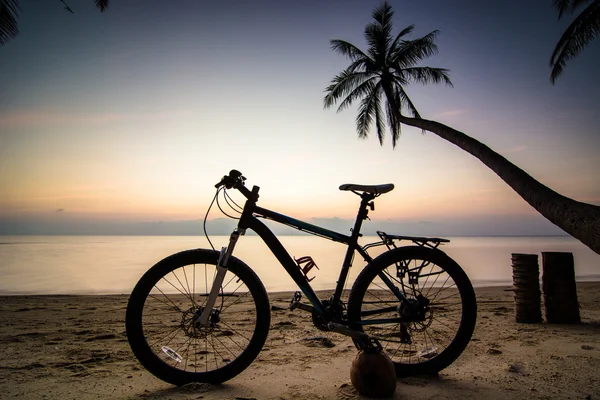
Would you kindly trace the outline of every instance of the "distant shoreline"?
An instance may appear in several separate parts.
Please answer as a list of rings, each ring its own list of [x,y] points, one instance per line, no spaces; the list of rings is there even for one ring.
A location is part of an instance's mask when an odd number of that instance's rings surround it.
[[[186,250],[211,247],[203,236],[64,236],[60,235],[42,236],[22,236],[0,236],[0,295],[49,295],[53,294],[84,295],[128,294],[145,272],[159,261],[172,254]],[[580,282],[600,281],[600,257],[574,238],[560,236],[482,237],[458,237],[447,237],[451,242],[441,248],[464,269],[475,287],[512,286],[511,253],[537,254],[541,270],[542,252],[570,252],[574,255],[576,278]],[[339,277],[339,270],[346,249],[343,245],[314,236],[281,236],[280,240],[291,256],[298,257],[310,254],[321,268],[312,288],[317,290],[333,288]],[[293,281],[258,236],[250,236],[240,240],[235,256],[251,267],[260,278],[268,292],[297,290]],[[353,282],[367,262],[358,259],[350,272],[349,282]],[[211,240],[216,248],[227,244],[228,236],[213,236]],[[378,237],[362,237],[361,245],[379,241]],[[386,246],[373,248],[371,256],[376,257]],[[399,244],[413,246],[411,240]]]
[[[14,293],[0,292],[0,298],[8,297],[13,298],[19,297],[28,298],[38,297],[49,298],[56,298],[95,297],[118,297],[123,296],[128,297],[131,293],[111,293],[107,292],[85,293],[81,292],[73,293],[30,293],[20,292]],[[500,281],[496,284],[488,282],[480,284],[476,282],[472,282],[473,286],[475,290],[497,290],[507,292],[512,291],[512,283]],[[596,284],[600,284],[600,274],[591,276],[576,278],[576,283],[585,285]],[[291,298],[296,290],[286,290],[280,291],[268,291],[269,297],[279,297],[287,295]],[[324,293],[333,293],[334,288],[329,289],[321,289],[315,291],[320,295]],[[351,291],[347,289],[348,294]]]

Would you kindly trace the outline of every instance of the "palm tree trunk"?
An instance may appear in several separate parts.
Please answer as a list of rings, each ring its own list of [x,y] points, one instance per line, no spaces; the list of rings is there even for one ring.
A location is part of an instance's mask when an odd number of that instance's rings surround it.
[[[595,252],[600,254],[600,207],[576,201],[561,195],[541,183],[484,144],[459,131],[437,122],[418,118],[411,118],[400,115],[398,117],[401,123],[429,131],[450,142],[477,158],[487,166],[534,208],[547,219],[563,230],[579,240]]]

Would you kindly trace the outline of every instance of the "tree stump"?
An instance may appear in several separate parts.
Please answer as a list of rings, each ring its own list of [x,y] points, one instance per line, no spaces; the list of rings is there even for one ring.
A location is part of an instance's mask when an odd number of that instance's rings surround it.
[[[543,268],[542,282],[545,311],[545,316],[547,323],[581,323],[576,287],[573,254],[566,252],[542,252]]]
[[[513,285],[515,308],[515,316],[516,322],[523,323],[538,323],[542,321],[541,308],[541,294],[539,280],[539,274],[538,255],[534,254],[524,254],[512,253]]]
[[[393,395],[396,385],[396,375],[394,365],[390,358],[379,349],[375,348],[360,350],[352,363],[350,376],[352,384],[361,395],[369,397],[389,397]]]

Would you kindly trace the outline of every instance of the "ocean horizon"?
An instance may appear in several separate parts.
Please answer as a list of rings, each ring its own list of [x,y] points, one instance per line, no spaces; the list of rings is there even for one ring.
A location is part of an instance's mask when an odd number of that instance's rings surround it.
[[[129,294],[138,280],[152,265],[171,254],[189,249],[210,247],[204,236],[154,235],[117,235],[105,236],[83,235],[70,236],[56,235],[0,235],[0,295],[87,294]],[[600,256],[572,237],[571,236],[449,236],[450,243],[442,245],[441,249],[458,262],[468,275],[475,287],[512,285],[511,253],[538,254],[541,275],[542,269],[541,252],[572,252],[574,257],[576,281],[600,281]],[[315,280],[311,282],[315,290],[331,289],[335,286],[346,248],[343,244],[309,235],[283,235],[278,237],[292,257],[310,255],[319,267]],[[239,239],[234,255],[242,260],[255,271],[269,292],[293,291],[298,289],[259,236],[247,235]],[[346,288],[349,288],[366,263],[359,257],[355,257]],[[212,236],[211,241],[217,250],[227,244],[228,236]],[[377,236],[361,237],[361,244],[379,241]],[[373,257],[386,248],[382,246],[369,251]]]

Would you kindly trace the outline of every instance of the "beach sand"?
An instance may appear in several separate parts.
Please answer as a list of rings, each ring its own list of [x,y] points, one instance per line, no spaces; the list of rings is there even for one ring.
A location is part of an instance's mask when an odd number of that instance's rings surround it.
[[[0,344],[2,351],[0,366],[0,398],[5,399],[342,399],[361,399],[350,383],[349,370],[356,351],[350,339],[337,334],[321,332],[312,325],[310,315],[300,310],[290,311],[286,309],[292,294],[270,294],[273,306],[271,329],[265,348],[254,363],[237,377],[221,385],[193,384],[177,387],[164,383],[144,370],[133,356],[127,342],[124,323],[127,296],[20,296],[0,297]],[[522,324],[515,322],[512,290],[508,288],[477,288],[478,320],[473,339],[461,357],[436,377],[399,378],[394,399],[564,399],[600,399],[600,283],[578,283],[578,295],[583,323],[574,325]],[[317,341],[302,340],[323,335],[331,340],[333,347],[324,347]]]

